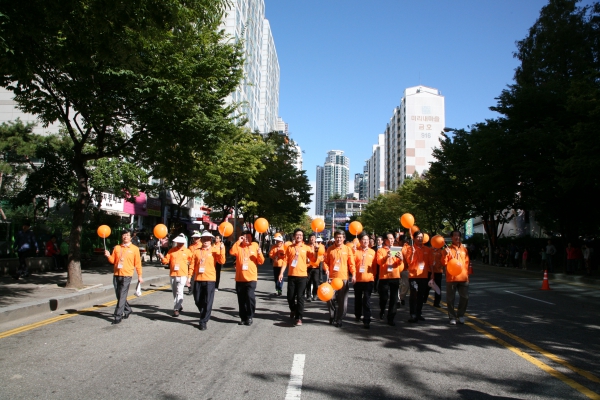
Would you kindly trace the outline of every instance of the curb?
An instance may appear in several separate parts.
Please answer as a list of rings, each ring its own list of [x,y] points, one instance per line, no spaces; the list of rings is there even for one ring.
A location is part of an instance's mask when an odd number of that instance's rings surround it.
[[[71,307],[75,307],[82,303],[110,297],[115,298],[114,289],[113,284],[98,287],[88,291],[81,292],[77,292],[44,300],[40,300],[33,302],[19,304],[0,308],[0,323],[12,321],[27,317],[43,314],[47,314],[52,317],[57,312],[63,311]],[[161,286],[170,282],[170,276],[156,276],[144,279],[144,285],[148,284],[161,285]],[[135,291],[135,285],[130,285],[130,292]]]

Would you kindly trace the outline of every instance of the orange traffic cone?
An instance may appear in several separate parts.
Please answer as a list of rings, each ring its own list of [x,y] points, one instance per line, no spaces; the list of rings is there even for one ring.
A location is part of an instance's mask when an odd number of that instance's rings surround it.
[[[544,271],[544,276],[542,285],[541,290],[551,290],[549,285],[548,276],[547,270]]]

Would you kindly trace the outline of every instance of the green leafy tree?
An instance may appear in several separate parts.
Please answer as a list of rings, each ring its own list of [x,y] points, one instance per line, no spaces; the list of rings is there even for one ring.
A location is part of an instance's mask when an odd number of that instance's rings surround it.
[[[405,212],[402,205],[401,196],[397,193],[386,193],[379,196],[368,204],[362,212],[358,220],[363,225],[363,229],[368,232],[374,232],[380,235],[388,231],[397,231],[400,227],[399,217]]]
[[[231,132],[233,107],[224,107],[224,100],[237,86],[242,75],[242,54],[240,45],[229,43],[218,28],[227,4],[217,0],[147,0],[131,1],[109,0],[100,2],[89,0],[32,0],[24,2],[0,2],[0,13],[6,17],[0,27],[0,34],[8,50],[0,60],[0,84],[14,93],[16,102],[23,111],[34,114],[45,124],[57,122],[62,124],[72,142],[72,158],[67,161],[75,175],[77,199],[73,207],[73,221],[71,230],[68,287],[81,287],[80,242],[85,213],[90,203],[90,164],[97,160],[132,156],[144,160],[148,153],[172,149],[171,157],[162,159],[176,169],[181,154],[208,154],[222,138]]]

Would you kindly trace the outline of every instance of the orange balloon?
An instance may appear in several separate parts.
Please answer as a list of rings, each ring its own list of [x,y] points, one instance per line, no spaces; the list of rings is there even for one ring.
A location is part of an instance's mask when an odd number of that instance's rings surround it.
[[[220,233],[223,237],[229,237],[233,232],[233,225],[227,221],[224,221],[219,225],[218,229]]]
[[[331,282],[331,287],[335,290],[340,290],[343,286],[343,280],[340,278],[333,278]]]
[[[254,225],[255,230],[260,233],[265,233],[269,229],[269,225],[267,220],[264,218],[259,218],[255,220]]]
[[[363,229],[363,227],[361,223],[357,221],[354,221],[350,223],[349,228],[349,232],[353,235],[357,235],[361,233]]]
[[[153,232],[155,237],[159,239],[162,239],[166,237],[168,233],[168,229],[167,228],[164,224],[157,224],[154,228]]]
[[[411,234],[414,234],[415,232],[419,231],[420,228],[416,225],[414,225],[410,228]]]
[[[446,267],[448,273],[454,276],[455,276],[459,275],[462,271],[462,264],[456,259],[451,259],[448,263]]]
[[[332,287],[329,283],[325,282],[318,287],[318,296],[321,301],[328,301],[332,298],[334,293],[334,289]]]
[[[413,215],[409,213],[406,213],[402,215],[400,219],[401,224],[404,228],[409,229],[414,225],[414,219]]]
[[[311,229],[315,232],[322,232],[325,227],[325,222],[320,218],[315,218],[311,223]]]
[[[430,239],[428,234],[426,233],[424,233],[423,236],[423,244],[426,244]]]
[[[445,244],[444,238],[440,235],[435,235],[435,236],[431,238],[431,243],[432,247],[439,249],[441,249]]]
[[[102,225],[98,227],[97,232],[98,236],[104,239],[111,235],[111,229],[109,226],[105,225]]]

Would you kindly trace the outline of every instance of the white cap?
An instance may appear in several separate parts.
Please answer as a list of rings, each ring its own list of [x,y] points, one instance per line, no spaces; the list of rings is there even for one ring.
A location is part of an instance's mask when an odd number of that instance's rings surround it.
[[[273,238],[276,241],[282,241],[283,243],[283,236],[282,238],[281,234],[275,234]]]
[[[206,231],[203,231],[200,237],[207,237],[214,238],[214,235],[210,233],[211,232],[204,230]]]
[[[186,243],[186,239],[184,235],[182,234],[180,234],[174,239],[173,240],[174,243]]]
[[[190,237],[194,238],[198,238],[202,236],[199,231],[194,231],[193,235]]]
[[[320,237],[317,237],[316,241],[318,242],[322,242],[324,240]]]

